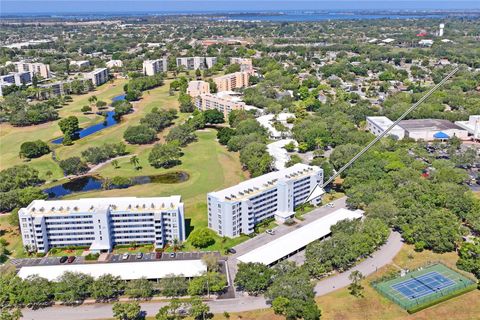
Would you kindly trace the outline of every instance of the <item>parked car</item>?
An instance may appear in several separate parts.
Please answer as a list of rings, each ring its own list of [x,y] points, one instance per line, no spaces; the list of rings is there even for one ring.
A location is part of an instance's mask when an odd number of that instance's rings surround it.
[[[76,257],[74,256],[70,256],[69,258],[68,256],[67,262],[70,263],[74,262],[74,261]]]
[[[275,233],[275,231],[271,229],[267,229],[266,232],[266,233],[270,235],[274,235]]]
[[[136,259],[142,259],[143,255],[144,254],[140,252],[136,254]]]
[[[61,262],[59,263],[65,263],[67,261],[68,257],[66,256],[62,256],[59,261]]]
[[[156,252],[155,257],[157,259],[161,259],[162,255],[162,252]]]
[[[175,258],[176,257],[176,253],[175,252],[171,252],[170,254],[170,258]]]
[[[129,254],[128,253],[124,253],[122,256],[122,260],[127,260],[129,258]]]
[[[234,254],[236,253],[236,250],[232,248],[228,248],[227,251],[227,253]]]

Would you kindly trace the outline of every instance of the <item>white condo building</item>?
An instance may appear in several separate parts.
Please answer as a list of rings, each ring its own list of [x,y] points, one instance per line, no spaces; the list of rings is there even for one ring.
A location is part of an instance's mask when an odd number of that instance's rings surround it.
[[[176,58],[177,67],[183,66],[187,70],[208,69],[212,67],[216,63],[217,59],[216,57],[179,57],[181,58]]]
[[[377,136],[378,136],[388,129],[394,122],[388,118],[384,116],[366,116],[367,125],[367,129],[372,133]],[[388,135],[400,140],[404,138],[405,134],[405,130],[397,125],[388,133]]]
[[[280,171],[273,172],[248,180],[237,185],[223,190],[207,194],[208,208],[208,226],[222,236],[233,237],[254,232],[254,226],[263,220],[274,217],[278,221],[283,222],[294,215],[295,208],[304,202],[317,184],[323,182],[323,171],[320,167],[297,164],[293,166]]]
[[[115,245],[127,245],[133,242],[140,244],[154,244],[156,248],[160,248],[174,239],[185,241],[184,206],[179,195],[168,197],[143,198],[129,197],[107,198],[89,198],[74,200],[35,200],[27,207],[19,210],[19,218],[23,244],[39,252],[48,252],[49,248],[57,247],[78,246],[89,247],[91,251],[98,252],[102,251],[107,252],[112,250]]]
[[[143,63],[143,73],[148,76],[152,76],[161,72],[167,72],[168,63],[166,57],[165,57],[161,59],[151,60],[145,60]]]
[[[108,82],[108,69],[106,68],[98,68],[91,72],[84,74],[85,79],[90,79],[92,82],[94,86],[99,86],[104,83]]]

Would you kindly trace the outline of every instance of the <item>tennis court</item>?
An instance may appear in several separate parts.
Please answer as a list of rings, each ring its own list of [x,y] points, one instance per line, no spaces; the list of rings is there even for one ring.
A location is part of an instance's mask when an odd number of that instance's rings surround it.
[[[373,286],[382,294],[405,309],[410,312],[414,312],[423,308],[448,299],[459,294],[466,292],[475,287],[474,281],[451,269],[442,264],[434,264],[408,273],[404,276],[377,283],[373,283]]]

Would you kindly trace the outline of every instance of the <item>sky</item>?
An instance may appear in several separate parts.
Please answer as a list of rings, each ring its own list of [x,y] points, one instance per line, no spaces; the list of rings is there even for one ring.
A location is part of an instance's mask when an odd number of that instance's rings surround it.
[[[259,0],[255,1],[249,0],[160,0],[153,1],[137,0],[132,1],[90,0],[0,0],[0,15],[34,13],[123,13],[146,12],[204,12],[208,11],[225,12],[249,12],[263,10],[268,11],[295,10],[410,10],[437,9],[441,10],[458,9],[480,9],[480,0],[473,1],[443,0],[358,0],[354,1],[348,0],[339,0],[335,1],[325,0],[306,1],[302,0]]]

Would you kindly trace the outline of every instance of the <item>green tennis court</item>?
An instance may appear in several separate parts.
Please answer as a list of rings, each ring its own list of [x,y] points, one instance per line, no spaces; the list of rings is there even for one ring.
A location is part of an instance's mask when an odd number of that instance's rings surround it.
[[[474,281],[451,269],[442,264],[438,263],[410,272],[405,275],[389,280],[372,284],[380,293],[403,308],[412,313],[472,290],[477,287]]]

